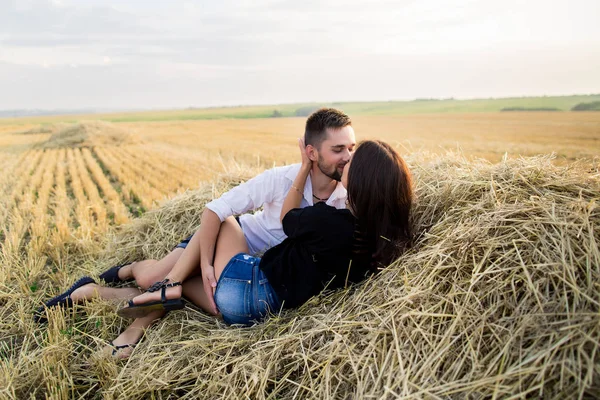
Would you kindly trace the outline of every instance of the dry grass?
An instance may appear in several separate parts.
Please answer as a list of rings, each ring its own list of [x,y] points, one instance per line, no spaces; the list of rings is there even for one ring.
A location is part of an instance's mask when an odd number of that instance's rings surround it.
[[[416,178],[418,203],[413,217],[419,237],[416,246],[376,277],[350,290],[323,294],[297,310],[286,312],[252,328],[231,328],[191,307],[171,314],[152,328],[127,362],[121,363],[95,353],[126,324],[113,313],[114,305],[98,300],[76,308],[76,312],[52,312],[47,327],[34,326],[30,312],[42,301],[86,273],[96,274],[117,260],[164,256],[180,237],[196,228],[203,203],[255,171],[239,171],[219,182],[179,196],[121,228],[114,236],[64,247],[60,261],[40,269],[41,257],[12,258],[3,250],[0,266],[1,321],[0,326],[0,396],[11,398],[43,397],[58,398],[202,398],[297,399],[440,398],[596,398],[600,393],[600,365],[598,352],[600,336],[600,229],[600,173],[598,163],[557,166],[547,157],[509,160],[494,165],[453,155],[438,157],[416,155],[409,159]]]

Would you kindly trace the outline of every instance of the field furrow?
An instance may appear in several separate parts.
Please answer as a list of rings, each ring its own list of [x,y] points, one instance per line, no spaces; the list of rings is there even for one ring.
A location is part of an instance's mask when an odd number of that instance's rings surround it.
[[[143,151],[138,147],[134,149],[132,147],[119,149],[121,157],[130,161],[138,173],[144,173],[144,176],[151,178],[154,186],[161,189],[161,192],[169,194],[175,193],[184,187],[184,184],[180,178],[180,174],[167,166],[164,158],[153,155]]]
[[[163,144],[158,144],[152,143],[140,146],[153,155],[163,156],[162,158],[168,160],[169,165],[177,169],[186,179],[186,186],[190,188],[194,188],[198,186],[201,181],[209,180],[225,170],[224,161],[208,160],[206,152],[195,150],[195,151],[184,149],[177,150]]]
[[[50,198],[54,180],[57,163],[58,150],[47,150],[44,156],[45,160],[42,169],[41,181],[37,193],[37,199],[34,206],[33,213],[33,218],[30,229],[31,237],[36,241],[36,246],[40,246],[45,240],[51,215],[49,208]]]
[[[106,170],[110,173],[112,180],[116,181],[121,187],[121,194],[126,204],[131,204],[133,195],[132,197],[133,190],[130,185],[126,181],[125,173],[122,169],[120,165],[115,164],[115,161],[109,153],[104,147],[94,147],[92,154],[104,165]]]
[[[7,204],[9,211],[7,220],[8,224],[7,232],[5,234],[5,245],[3,249],[4,255],[13,254],[17,254],[29,234],[29,228],[34,218],[35,206],[38,195],[38,189],[41,183],[44,170],[49,162],[50,154],[40,150],[36,150],[32,155],[30,168],[24,169],[17,179],[17,185],[13,188],[12,195],[8,199],[9,203]]]
[[[25,153],[23,153],[20,157],[14,154],[6,153],[0,153],[0,188],[2,188],[4,183],[9,177],[16,164],[24,157]]]
[[[144,167],[135,160],[133,160],[119,148],[113,148],[113,156],[128,169],[130,170],[132,175],[146,182],[153,190],[146,192],[153,196],[153,199],[161,199],[165,194],[169,193],[168,189],[169,185],[167,182],[170,178],[162,176],[162,174],[158,173],[153,166]]]
[[[2,165],[2,169],[0,173],[0,242],[2,242],[4,237],[4,229],[6,228],[9,211],[11,209],[12,199],[11,194],[12,188],[16,183],[16,176],[18,176],[18,171],[22,168],[22,164],[30,152],[25,152],[19,157],[12,155],[7,155]]]
[[[93,230],[94,220],[88,199],[85,194],[74,157],[74,149],[69,148],[67,151],[67,169],[70,179],[70,185],[75,201],[75,210],[76,222],[78,225],[77,229],[80,234],[85,237],[89,236]]]
[[[130,201],[129,207],[135,214],[135,204],[141,204],[144,209],[149,209],[153,206],[154,202],[163,198],[164,194],[148,183],[149,182],[133,170],[127,162],[118,157],[114,147],[96,148],[95,150],[102,161],[119,180],[122,183],[123,193],[128,193]]]
[[[15,175],[15,183],[8,198],[12,200],[14,205],[18,204],[23,196],[23,192],[29,187],[32,180],[32,176],[38,168],[38,165],[43,154],[43,150],[35,150],[30,153],[23,163],[23,168],[20,168]]]
[[[52,202],[51,206],[54,216],[54,224],[55,228],[52,234],[52,242],[57,247],[62,243],[66,242],[70,236],[71,226],[70,228],[71,220],[72,201],[69,197],[67,192],[66,163],[66,156],[67,152],[65,148],[57,150],[57,161],[55,173],[55,185],[53,191]]]
[[[121,197],[112,185],[102,169],[88,148],[84,148],[82,151],[82,155],[86,165],[92,176],[96,184],[100,189],[106,201],[110,208],[110,212],[115,223],[120,224],[126,223],[129,219],[129,214],[126,207],[121,200]]]
[[[88,200],[90,209],[92,210],[95,218],[95,226],[101,230],[106,228],[107,224],[107,211],[105,203],[100,194],[98,188],[92,179],[85,165],[80,149],[75,149],[73,153],[75,164],[75,168],[78,174]]]

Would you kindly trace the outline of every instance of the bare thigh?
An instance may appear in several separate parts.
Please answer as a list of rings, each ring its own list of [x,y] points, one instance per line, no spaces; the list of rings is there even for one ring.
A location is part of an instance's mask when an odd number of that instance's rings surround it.
[[[153,263],[137,263],[133,265],[132,270],[133,276],[137,283],[141,288],[146,289],[156,282],[164,279],[166,275],[170,272],[182,254],[184,250],[183,248],[176,248],[163,258]]]
[[[223,270],[232,257],[239,253],[248,253],[248,246],[243,231],[234,217],[228,217],[221,225],[220,231],[217,240],[214,260],[215,278],[218,281]]]
[[[195,276],[184,281],[182,286],[183,288],[183,295],[189,300],[197,306],[201,308],[206,312],[212,315],[216,315],[212,310],[212,305],[204,289],[202,278],[201,276]]]

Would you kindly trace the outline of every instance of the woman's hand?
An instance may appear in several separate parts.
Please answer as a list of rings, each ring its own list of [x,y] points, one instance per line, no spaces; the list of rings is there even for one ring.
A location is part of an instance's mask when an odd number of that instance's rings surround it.
[[[209,304],[209,306],[214,315],[218,315],[218,309],[214,300],[214,294],[216,289],[217,283],[216,278],[215,280],[214,266],[210,265],[201,265],[201,273],[204,291]]]
[[[304,190],[308,175],[309,175],[311,170],[313,161],[310,160],[304,141],[302,138],[298,139],[302,162],[301,167],[283,203],[280,215],[280,220],[282,223],[285,216],[291,209],[300,207],[303,196]]]
[[[298,140],[300,149],[302,168],[305,170],[310,170],[312,167],[312,162],[313,162],[308,156],[307,149],[303,138],[299,138]]]

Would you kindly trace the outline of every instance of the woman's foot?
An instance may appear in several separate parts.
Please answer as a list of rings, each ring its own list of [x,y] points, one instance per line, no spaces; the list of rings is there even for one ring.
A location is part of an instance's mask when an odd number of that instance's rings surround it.
[[[98,297],[98,290],[101,286],[93,282],[91,282],[82,286],[81,286],[75,290],[71,293],[70,297],[72,301],[76,303],[85,300],[90,300],[93,298]]]
[[[104,348],[103,351],[109,355],[118,359],[123,359],[127,358],[131,355],[135,348],[142,338],[146,329],[147,329],[162,317],[164,316],[165,312],[163,311],[151,312],[145,317],[136,319],[131,325],[116,338],[112,341],[111,345]]]
[[[140,341],[143,335],[144,331],[143,329],[127,329],[111,342],[111,344],[105,347],[103,350],[105,353],[119,360],[128,358],[133,352],[135,348]]]
[[[117,284],[133,280],[132,266],[137,262],[130,263],[126,263],[114,266],[106,271],[99,275],[99,278],[103,280],[107,285]]]
[[[95,284],[95,282],[92,278],[85,276],[74,283],[69,289],[47,301],[44,305],[39,307],[34,314],[34,320],[39,323],[47,322],[47,318],[45,312],[46,308],[61,307],[65,308],[70,307],[76,302],[81,300],[81,297],[74,298],[72,297],[75,292],[90,285]]]
[[[145,317],[150,313],[154,311],[168,311],[180,309],[184,307],[181,297],[182,293],[182,287],[180,282],[170,282],[166,279],[153,285],[144,293],[135,297],[129,301],[127,306],[118,310],[117,314],[122,317],[135,318]]]
[[[145,292],[137,296],[132,299],[133,304],[138,305],[154,301],[161,300],[162,288],[154,291],[150,291],[151,287]],[[164,294],[167,299],[177,299],[181,298],[182,294],[182,286],[178,284],[177,286],[167,287]]]

